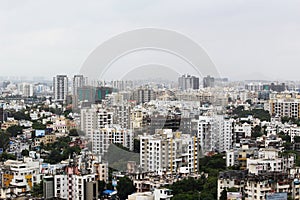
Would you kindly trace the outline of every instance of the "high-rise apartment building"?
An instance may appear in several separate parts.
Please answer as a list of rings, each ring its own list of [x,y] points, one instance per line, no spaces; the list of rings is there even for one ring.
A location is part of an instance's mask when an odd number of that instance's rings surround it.
[[[119,124],[121,127],[122,128],[130,128],[130,122],[131,106],[129,104],[123,103],[122,104],[116,105],[113,106],[114,119],[113,120],[115,124]]]
[[[269,111],[272,116],[281,117],[300,118],[300,96],[298,95],[294,96],[289,94],[280,94],[276,95],[271,95],[271,97],[269,101]]]
[[[154,89],[149,88],[145,87],[147,88],[140,88],[136,89],[133,93],[133,100],[134,100],[139,104],[148,102],[155,99],[155,94],[153,90]]]
[[[34,93],[34,89],[33,84],[25,83],[20,83],[22,84],[18,84],[18,90],[20,94],[24,97],[32,97]]]
[[[100,103],[109,95],[113,92],[113,88],[109,87],[101,87],[87,86],[77,87],[76,98],[78,102]]]
[[[95,174],[83,174],[79,172],[78,167],[71,166],[67,166],[65,170],[65,174],[58,175],[54,175],[54,197],[60,198],[63,199],[72,199],[85,200],[89,199],[90,200],[97,199],[98,193],[98,185],[95,176]]]
[[[206,76],[208,77],[204,77],[203,80],[203,87],[205,88],[210,87],[214,87],[215,85],[215,78],[210,76]]]
[[[81,111],[80,116],[80,125],[81,131],[83,131],[88,138],[91,138],[93,131],[97,126],[96,125],[96,113],[97,109],[93,104],[91,108],[83,108],[79,111]]]
[[[233,138],[233,134],[232,121],[229,119],[225,119],[223,115],[215,116],[199,116],[199,119],[197,119],[197,127],[198,131],[197,136],[199,140],[199,144],[201,149],[201,153],[205,154],[206,153],[212,151],[216,151],[222,152],[228,150],[232,148]]]
[[[180,90],[190,90],[190,89],[194,90],[198,90],[199,88],[199,78],[197,77],[186,74],[187,75],[184,75],[178,78],[178,85]]]
[[[120,144],[124,147],[128,148],[129,150],[133,151],[134,140],[134,136],[133,132],[129,129],[124,129],[119,126],[115,125],[111,126],[106,126],[105,128],[95,129],[94,128],[92,139],[92,152],[97,155],[103,156],[107,151],[109,147],[110,144]]]
[[[65,102],[67,98],[68,92],[68,77],[65,75],[57,75],[57,76],[53,78],[53,84],[54,100],[60,102]]]
[[[143,171],[150,171],[159,173],[164,172],[169,172],[173,173],[177,172],[186,173],[192,173],[197,171],[198,145],[197,138],[187,134],[182,134],[179,132],[174,132],[170,129],[164,129],[156,131],[158,132],[154,135],[140,136],[140,164]]]
[[[86,78],[82,75],[74,75],[73,80],[72,88],[73,92],[73,96],[77,96],[77,92],[78,88],[80,88],[86,85],[87,83],[87,78]]]
[[[80,124],[81,130],[85,133],[87,137],[92,138],[93,131],[94,129],[98,129],[105,128],[105,126],[113,124],[113,112],[109,111],[106,109],[97,107],[96,103],[91,106],[91,108],[83,108],[81,109]]]

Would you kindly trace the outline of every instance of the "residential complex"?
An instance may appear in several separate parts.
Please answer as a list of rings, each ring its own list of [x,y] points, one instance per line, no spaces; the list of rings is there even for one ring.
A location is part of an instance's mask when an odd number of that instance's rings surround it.
[[[132,186],[131,192],[125,195],[127,199],[171,199],[178,196],[176,185],[183,183],[189,187],[196,185],[191,191],[194,198],[222,199],[225,194],[231,199],[266,199],[273,195],[284,196],[300,200],[300,179],[299,161],[300,151],[299,92],[286,90],[291,87],[287,84],[253,83],[233,83],[229,81],[219,84],[219,80],[209,76],[203,78],[204,86],[199,88],[199,79],[189,75],[184,75],[179,78],[179,90],[175,84],[171,89],[168,85],[148,83],[143,85],[137,85],[132,81],[99,81],[89,85],[83,75],[75,75],[71,85],[66,75],[57,75],[53,80],[53,88],[50,83],[5,83],[2,95],[5,99],[0,101],[1,143],[0,141],[1,183],[0,194],[2,199],[24,197],[35,197],[67,199],[112,199],[120,197],[125,183]],[[214,185],[218,186],[210,194],[202,188]],[[20,96],[6,96],[15,93]]]

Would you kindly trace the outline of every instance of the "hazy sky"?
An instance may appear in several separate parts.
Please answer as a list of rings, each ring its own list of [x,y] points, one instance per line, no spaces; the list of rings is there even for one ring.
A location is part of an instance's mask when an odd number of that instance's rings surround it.
[[[180,32],[188,36],[198,43],[205,49],[216,65],[222,76],[238,79],[257,79],[261,78],[278,79],[289,79],[298,80],[300,73],[300,1],[277,0],[250,0],[246,1],[208,0],[181,1],[177,0],[113,0],[77,1],[73,0],[67,1],[41,1],[21,0],[19,1],[0,1],[0,76],[43,76],[50,77],[58,73],[75,74],[79,71],[82,64],[90,53],[94,49],[104,41],[117,34],[134,29],[146,27],[166,28]]]

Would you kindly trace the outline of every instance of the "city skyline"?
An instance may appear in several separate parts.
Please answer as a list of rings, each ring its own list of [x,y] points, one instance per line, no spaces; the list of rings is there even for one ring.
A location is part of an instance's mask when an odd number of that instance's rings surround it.
[[[0,3],[0,138],[0,199],[126,200],[180,200],[184,199],[219,200],[240,199],[249,200],[300,200],[300,80],[298,76],[300,60],[300,1],[263,0],[239,1],[156,0],[148,1],[133,0],[49,1],[24,0],[19,2],[9,1]]]

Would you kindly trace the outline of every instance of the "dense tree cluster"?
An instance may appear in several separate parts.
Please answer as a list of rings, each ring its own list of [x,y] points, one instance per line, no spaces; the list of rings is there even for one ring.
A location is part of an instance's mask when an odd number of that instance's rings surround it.
[[[42,181],[38,184],[34,184],[31,190],[31,193],[33,197],[42,197],[43,195],[43,183]]]
[[[0,148],[1,148],[5,151],[8,147],[10,139],[10,133],[2,131],[1,129],[0,132]]]
[[[16,112],[12,112],[9,114],[13,117],[14,117],[15,120],[31,120],[31,119],[28,113],[25,113],[25,111],[18,111]]]
[[[262,121],[270,121],[271,117],[270,113],[267,111],[263,109],[256,109],[244,110],[244,108],[243,106],[239,106],[232,111],[232,115],[238,118],[245,118],[251,115],[252,116],[261,120]]]
[[[17,135],[21,135],[23,132],[24,127],[16,125],[12,125],[14,126],[9,126],[11,127],[7,128],[6,132],[10,134],[11,137],[16,137]]]
[[[191,178],[185,179],[175,183],[168,188],[172,190],[174,195],[173,200],[188,199],[199,199],[213,200],[217,199],[217,179],[219,172],[226,169],[226,163],[223,154],[219,154],[212,156],[207,156],[199,160],[199,167],[201,172],[208,174],[208,178],[204,174],[197,180]]]
[[[61,162],[61,161],[70,158],[68,157],[73,155],[73,153],[79,154],[81,151],[80,147],[76,146],[72,146],[72,147],[69,146],[69,142],[71,142],[71,138],[69,137],[60,137],[62,138],[58,138],[54,143],[46,145],[47,146],[42,145],[42,147],[43,149],[51,151],[51,152],[47,157],[45,160],[51,164],[55,164]]]
[[[126,200],[128,196],[129,195],[135,192],[136,190],[135,186],[134,186],[132,181],[127,177],[126,176],[119,179],[117,187],[118,195],[120,199],[121,200]]]

